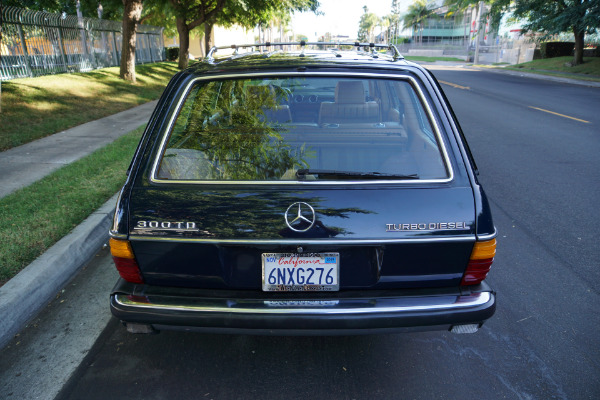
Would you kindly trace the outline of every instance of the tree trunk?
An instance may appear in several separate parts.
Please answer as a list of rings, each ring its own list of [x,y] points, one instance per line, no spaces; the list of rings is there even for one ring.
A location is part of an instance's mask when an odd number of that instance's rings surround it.
[[[210,49],[214,46],[213,29],[214,24],[215,23],[206,21],[204,25],[204,40],[205,56],[209,54]]]
[[[177,27],[179,38],[179,57],[178,68],[183,69],[187,68],[189,60],[189,45],[190,43],[189,28],[185,21],[184,17],[177,17],[176,20]]]
[[[583,63],[583,56],[584,44],[585,32],[583,31],[576,31],[576,28],[574,28],[575,44],[574,54],[573,65],[578,65]]]
[[[124,10],[122,30],[122,49],[120,67],[120,78],[133,82],[136,82],[135,71],[135,60],[136,38],[136,29],[140,19],[143,7],[142,0],[123,0]]]

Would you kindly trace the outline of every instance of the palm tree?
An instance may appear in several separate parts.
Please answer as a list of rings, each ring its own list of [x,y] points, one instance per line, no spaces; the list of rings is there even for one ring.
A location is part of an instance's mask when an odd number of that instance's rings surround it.
[[[359,22],[359,30],[358,34],[359,40],[366,40],[370,42],[374,42],[372,38],[374,29],[377,25],[379,19],[376,14],[369,12],[367,6],[363,6],[364,12]]]
[[[381,25],[385,30],[384,42],[389,43],[391,35],[390,34],[391,27],[393,23],[393,17],[392,13],[382,17],[381,20]]]
[[[400,13],[401,9],[400,7],[399,0],[392,0],[391,9],[391,18],[390,22],[392,27],[391,31],[391,35],[392,41],[396,39],[399,34]]]
[[[413,35],[415,42],[418,37],[421,44],[424,26],[425,21],[429,18],[435,15],[432,10],[428,6],[426,0],[417,0],[409,6],[407,12],[402,19],[405,26],[411,26],[413,29]]]

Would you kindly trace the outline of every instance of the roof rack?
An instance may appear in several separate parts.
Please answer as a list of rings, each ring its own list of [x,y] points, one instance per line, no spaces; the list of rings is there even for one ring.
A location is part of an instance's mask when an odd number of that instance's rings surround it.
[[[234,44],[227,46],[212,47],[206,57],[206,60],[211,61],[215,60],[213,56],[218,50],[231,49],[235,50],[234,54],[238,54],[239,49],[246,48],[258,48],[276,46],[301,46],[303,54],[305,46],[328,46],[333,47],[348,46],[352,46],[358,49],[363,48],[370,48],[372,57],[377,58],[378,56],[374,49],[382,49],[384,48],[392,51],[394,60],[398,60],[404,58],[398,50],[395,45],[391,44],[373,43],[349,42],[312,42],[300,41],[298,42],[271,42],[247,44],[238,45]],[[338,56],[337,49],[333,49],[334,53]]]

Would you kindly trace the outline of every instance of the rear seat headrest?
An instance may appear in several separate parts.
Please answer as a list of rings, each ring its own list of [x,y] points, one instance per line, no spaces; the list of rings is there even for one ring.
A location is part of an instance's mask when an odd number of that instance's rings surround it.
[[[346,104],[350,103],[354,104],[365,103],[365,92],[363,84],[361,81],[339,81],[336,86],[335,93],[335,102],[338,103]]]

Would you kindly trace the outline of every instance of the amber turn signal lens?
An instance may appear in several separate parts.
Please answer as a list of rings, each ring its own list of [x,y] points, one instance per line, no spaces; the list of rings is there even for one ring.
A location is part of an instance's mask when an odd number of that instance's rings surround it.
[[[496,251],[496,239],[492,239],[494,240],[480,242],[476,242],[473,248],[472,253],[470,259],[473,260],[479,260],[490,259],[494,258]]]
[[[462,279],[461,281],[461,285],[475,285],[480,283],[487,277],[492,265],[496,251],[496,238],[489,241],[476,242],[473,248],[470,259]]]
[[[140,269],[135,259],[130,242],[127,240],[121,240],[110,238],[109,243],[115,265],[121,277],[128,282],[144,284],[144,281]]]
[[[133,259],[135,258],[132,250],[130,242],[127,240],[121,240],[110,238],[109,243],[111,251],[112,256],[115,257],[129,259]]]

